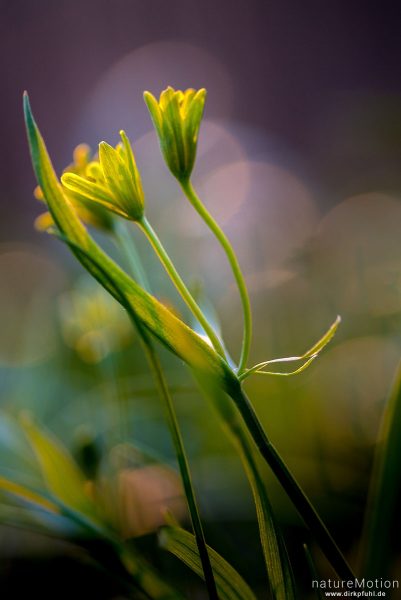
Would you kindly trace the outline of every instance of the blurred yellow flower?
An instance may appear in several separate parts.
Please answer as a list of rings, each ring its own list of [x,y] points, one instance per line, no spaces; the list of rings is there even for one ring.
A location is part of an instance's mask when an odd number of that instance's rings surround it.
[[[62,295],[59,302],[61,327],[65,342],[78,353],[82,360],[89,363],[98,363],[111,353],[124,348],[133,340],[132,328],[126,314],[112,297],[94,282],[85,278],[80,280],[75,289]]]
[[[73,191],[65,189],[65,193],[76,209],[82,221],[99,229],[110,231],[113,229],[113,219],[109,212],[104,208],[91,202],[83,195]],[[83,176],[92,171],[91,165],[96,163],[91,154],[91,150],[89,146],[85,144],[80,144],[73,150],[73,162],[64,169],[63,173],[71,173]],[[40,215],[35,221],[35,226],[38,230],[43,231],[47,230],[55,225],[49,211]],[[41,189],[38,185],[33,192],[36,199],[41,201],[46,202]]]

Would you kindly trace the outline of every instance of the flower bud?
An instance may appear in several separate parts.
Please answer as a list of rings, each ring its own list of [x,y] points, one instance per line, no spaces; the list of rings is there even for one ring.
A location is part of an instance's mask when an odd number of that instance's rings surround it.
[[[70,172],[64,173],[61,180],[66,189],[75,194],[109,210],[129,220],[137,221],[142,218],[144,211],[144,196],[140,177],[130,143],[125,133],[121,130],[120,135],[123,143],[115,149],[104,141],[99,144],[99,161],[93,161],[87,165],[84,176]]]
[[[188,89],[184,92],[169,87],[161,93],[159,101],[149,92],[144,92],[144,99],[146,103],[157,133],[164,158],[171,172],[179,181],[188,180],[191,175],[195,162],[199,130],[204,108],[206,93],[205,89],[196,90]]]

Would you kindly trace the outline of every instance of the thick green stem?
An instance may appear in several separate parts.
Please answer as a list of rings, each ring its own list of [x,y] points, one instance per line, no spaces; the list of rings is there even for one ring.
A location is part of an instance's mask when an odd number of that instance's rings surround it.
[[[256,450],[253,444],[246,426],[242,419],[236,407],[228,396],[223,392],[211,386],[206,385],[204,379],[198,379],[201,386],[212,402],[220,417],[229,437],[237,450],[241,460],[253,494],[261,541],[269,584],[271,597],[275,600],[294,600],[296,595],[292,572],[285,545],[281,532],[275,520],[268,496],[263,475],[255,455]]]
[[[182,180],[180,184],[186,196],[192,205],[214,234],[223,248],[230,264],[235,280],[237,284],[243,308],[244,330],[242,346],[238,369],[238,374],[240,374],[245,370],[249,354],[252,334],[252,316],[249,296],[243,275],[238,260],[230,242],[218,224],[210,214],[199,198],[190,180]]]
[[[355,576],[347,562],[328,530],[298,483],[268,438],[259,420],[249,399],[239,384],[233,385],[230,394],[236,404],[253,439],[262,455],[293,503],[299,514],[314,536],[317,542],[338,575],[342,580],[354,579]]]
[[[137,222],[139,226],[145,234],[151,244],[169,276],[185,302],[201,325],[211,342],[217,353],[225,359],[225,354],[224,349],[218,337],[209,323],[178,273],[169,257],[156,233],[146,218],[146,216]]]

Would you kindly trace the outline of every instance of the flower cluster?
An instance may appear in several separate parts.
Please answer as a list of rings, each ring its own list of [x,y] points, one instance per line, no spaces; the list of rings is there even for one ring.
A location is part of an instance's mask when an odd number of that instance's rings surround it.
[[[64,170],[61,180],[66,195],[73,204],[82,220],[98,228],[112,231],[114,224],[113,213],[132,221],[141,221],[144,213],[144,194],[140,176],[130,142],[124,131],[120,131],[121,141],[115,148],[105,142],[99,143],[99,152],[97,156],[92,156],[89,146],[82,144],[76,147],[73,156],[73,162]],[[188,181],[194,167],[200,123],[202,118],[206,96],[206,89],[188,89],[184,92],[169,87],[160,94],[159,102],[149,91],[143,94],[157,133],[164,158],[172,174],[181,182]],[[53,225],[52,216],[47,212],[37,218],[36,227],[43,230]],[[44,200],[42,190],[38,187],[35,191],[35,198]]]

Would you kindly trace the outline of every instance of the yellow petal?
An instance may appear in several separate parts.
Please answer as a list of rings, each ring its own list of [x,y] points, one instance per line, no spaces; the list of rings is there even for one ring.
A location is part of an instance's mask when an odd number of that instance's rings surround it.
[[[45,212],[40,215],[35,219],[34,224],[35,229],[41,232],[47,231],[48,229],[54,225],[54,221],[50,213],[49,212]]]

